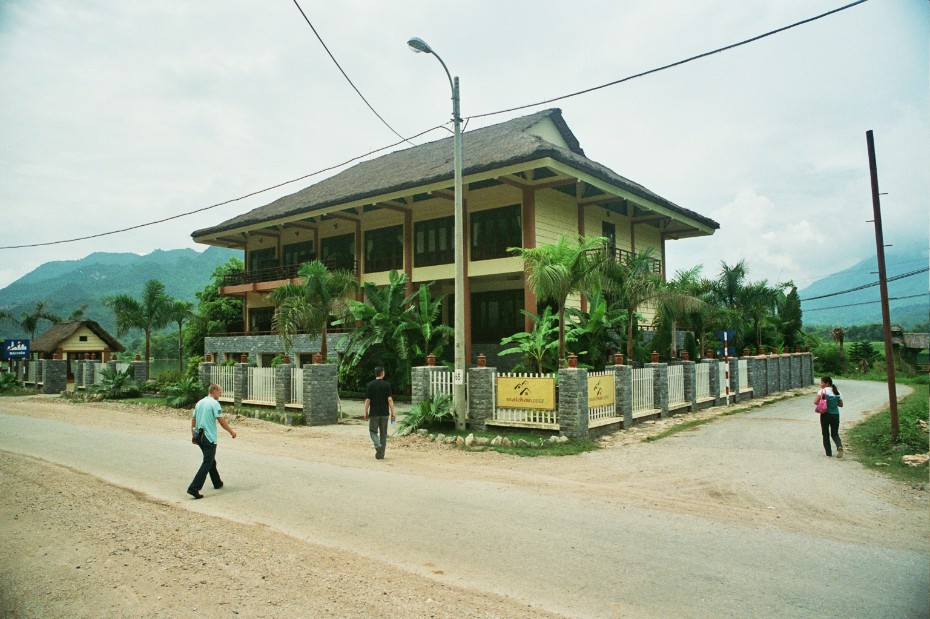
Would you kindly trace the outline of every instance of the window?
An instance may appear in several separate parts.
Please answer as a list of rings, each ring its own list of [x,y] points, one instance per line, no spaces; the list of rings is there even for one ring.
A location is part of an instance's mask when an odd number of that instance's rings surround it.
[[[324,238],[320,242],[320,248],[321,260],[329,269],[346,269],[354,271],[355,269],[354,233]]]
[[[79,341],[82,342],[87,342],[88,340],[88,336],[84,335],[80,336],[79,337]]]
[[[524,330],[524,318],[520,311],[523,307],[524,299],[524,293],[521,289],[472,294],[472,319],[471,326],[473,343],[498,343],[503,338]]]
[[[364,249],[365,269],[367,273],[397,269],[403,269],[403,225],[398,225],[385,228],[370,230],[365,233],[365,244]]]
[[[602,236],[607,239],[608,246],[612,248],[616,246],[616,228],[614,224],[609,222],[604,221],[602,224]]]
[[[470,238],[471,260],[479,260],[508,257],[512,255],[506,250],[510,247],[522,247],[522,230],[520,204],[510,206],[471,213],[471,231]]]
[[[417,222],[414,228],[414,265],[418,267],[453,263],[454,259],[454,216]]]
[[[272,319],[274,312],[274,307],[262,307],[249,310],[249,333],[268,333],[272,331]]]
[[[283,245],[283,266],[301,265],[306,262],[311,261],[315,258],[313,247],[313,241],[307,241],[298,243]]]
[[[248,271],[253,272],[268,268],[272,268],[277,266],[276,252],[275,248],[269,248],[258,250],[250,250],[248,253]]]

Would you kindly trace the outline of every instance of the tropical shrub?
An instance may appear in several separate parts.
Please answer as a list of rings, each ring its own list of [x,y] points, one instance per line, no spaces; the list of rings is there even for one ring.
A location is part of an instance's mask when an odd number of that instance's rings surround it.
[[[166,405],[177,408],[184,408],[192,405],[207,395],[207,388],[198,378],[185,378],[166,386],[163,391],[166,398]]]
[[[140,395],[142,391],[142,385],[133,377],[133,369],[131,366],[124,371],[113,370],[108,367],[101,369],[101,382],[91,386],[87,389],[92,393],[104,399],[118,399],[123,398],[136,397]]]
[[[521,332],[501,339],[501,345],[515,344],[515,346],[503,350],[497,354],[503,356],[515,354],[520,355],[520,360],[514,369],[518,371],[543,373],[558,370],[559,360],[559,335],[560,328],[558,318],[552,311],[551,306],[546,306],[542,314],[538,315],[521,310],[523,314],[532,318],[534,324],[530,332]],[[573,335],[570,331],[566,336],[566,344],[574,341]]]
[[[455,420],[451,397],[444,394],[433,394],[412,407],[407,414],[398,423],[398,430],[409,428],[413,430],[432,427],[444,424],[454,424]]]
[[[0,373],[0,393],[3,393],[14,390],[20,386],[19,382],[13,373]]]
[[[844,363],[843,355],[839,346],[835,344],[821,344],[813,349],[815,374],[819,376],[826,375],[834,375],[841,374]]]

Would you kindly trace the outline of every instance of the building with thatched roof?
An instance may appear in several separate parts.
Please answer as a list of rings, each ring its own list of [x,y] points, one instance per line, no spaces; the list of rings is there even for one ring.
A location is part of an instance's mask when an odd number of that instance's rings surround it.
[[[664,275],[666,241],[710,235],[720,226],[716,221],[680,206],[587,157],[558,109],[549,109],[463,134],[463,165],[465,216],[465,326],[466,356],[495,349],[501,338],[528,327],[520,309],[538,312],[537,301],[526,285],[522,261],[507,251],[511,246],[529,248],[556,241],[560,235],[607,237],[620,258],[649,249],[655,258],[655,269]],[[412,286],[435,281],[434,294],[452,293],[454,276],[453,217],[453,148],[452,137],[395,152],[358,164],[320,182],[211,227],[193,232],[195,242],[245,250],[246,273],[228,278],[219,293],[244,299],[243,333],[253,335],[270,332],[273,307],[266,299],[269,291],[293,279],[300,263],[317,258],[330,265],[353,269],[360,281],[386,285],[390,270],[405,272]],[[261,363],[259,341],[236,337],[231,350],[218,338],[207,338],[206,352],[246,352]],[[443,311],[443,322],[453,323],[451,303]]]
[[[68,377],[72,376],[71,364],[72,360],[83,359],[88,355],[98,360],[107,361],[115,353],[125,351],[124,347],[94,320],[83,319],[57,323],[36,338],[31,344],[31,353],[37,353],[40,358],[68,359]]]

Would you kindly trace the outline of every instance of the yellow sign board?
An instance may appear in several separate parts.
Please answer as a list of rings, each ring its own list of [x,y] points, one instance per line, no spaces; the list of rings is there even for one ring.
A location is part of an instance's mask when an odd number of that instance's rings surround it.
[[[545,378],[523,377],[506,377],[498,376],[496,380],[497,408],[533,409],[538,410],[556,410],[555,391],[555,380],[551,377]]]
[[[615,403],[615,387],[614,382],[615,378],[613,374],[599,376],[588,376],[588,404],[589,408],[611,405]]]

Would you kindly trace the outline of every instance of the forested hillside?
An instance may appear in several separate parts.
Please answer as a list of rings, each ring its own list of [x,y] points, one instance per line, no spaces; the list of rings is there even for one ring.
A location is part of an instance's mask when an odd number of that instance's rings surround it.
[[[51,262],[44,264],[0,291],[0,307],[17,318],[32,311],[38,302],[47,302],[47,312],[66,317],[83,305],[88,305],[83,317],[99,322],[105,329],[116,332],[113,311],[102,306],[101,299],[118,294],[139,295],[145,282],[151,279],[159,280],[165,285],[167,294],[177,299],[196,302],[195,294],[207,284],[214,269],[232,257],[241,257],[242,252],[215,247],[209,247],[201,253],[191,249],[157,250],[145,256],[129,253],[93,253],[80,260]],[[0,322],[0,339],[28,337],[26,333],[9,322]],[[40,322],[39,333],[49,327],[48,323]]]

